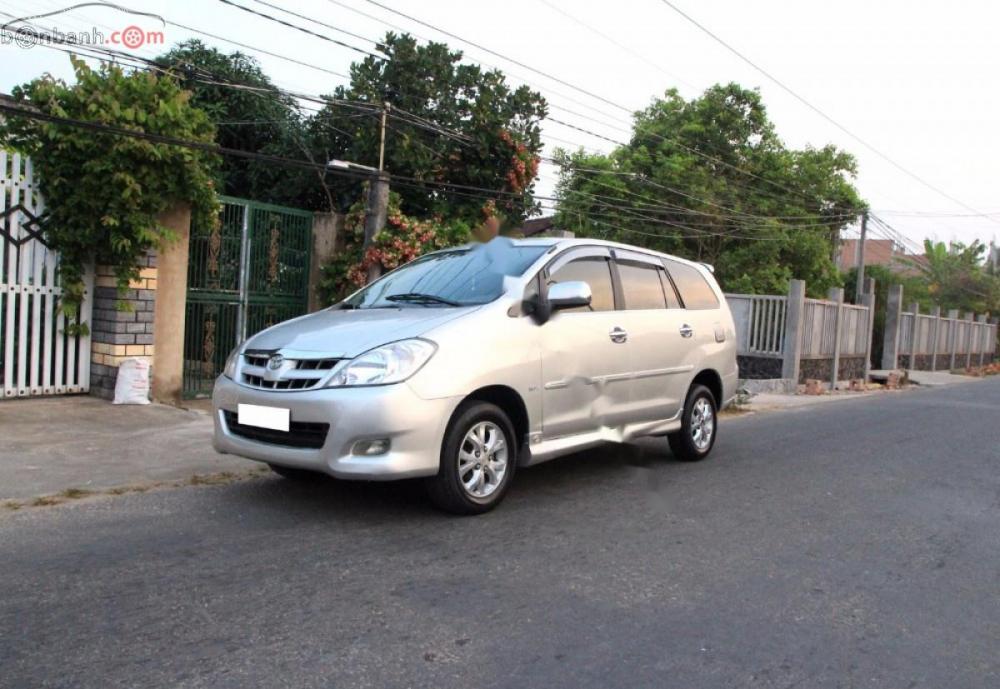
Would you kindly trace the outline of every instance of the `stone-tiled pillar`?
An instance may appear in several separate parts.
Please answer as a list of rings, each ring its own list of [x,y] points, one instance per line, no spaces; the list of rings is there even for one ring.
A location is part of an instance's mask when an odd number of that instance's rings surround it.
[[[94,296],[95,301],[90,328],[92,336],[91,394],[108,399],[113,399],[119,364],[126,358],[144,358],[153,363],[154,351],[154,309],[157,285],[156,255],[147,256],[139,278],[131,283],[125,293],[119,293],[113,268],[98,265]]]

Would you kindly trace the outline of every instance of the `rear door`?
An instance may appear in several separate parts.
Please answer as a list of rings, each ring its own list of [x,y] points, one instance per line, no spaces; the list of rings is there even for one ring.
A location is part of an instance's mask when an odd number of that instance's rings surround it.
[[[613,427],[622,424],[628,411],[631,366],[627,340],[617,335],[621,328],[620,311],[616,311],[616,299],[613,284],[610,252],[602,247],[584,247],[571,250],[558,257],[542,275],[548,284],[569,281],[583,281],[591,286],[592,301],[590,306],[558,311],[541,326],[543,389],[543,432],[546,439],[593,431],[605,426]]]
[[[690,375],[695,363],[695,346],[693,338],[686,335],[689,320],[659,257],[636,252],[615,249],[614,254],[623,300],[622,322],[631,346],[630,354],[633,364],[631,388],[630,415],[633,422],[662,420],[674,417],[683,404]]]
[[[726,347],[726,324],[722,321],[723,312],[717,295],[700,268],[682,261],[666,258],[664,264],[680,298],[683,308],[682,326],[687,334],[686,338],[690,349],[691,363],[699,368],[717,368],[715,355]],[[726,372],[720,369],[720,376]],[[686,381],[692,379],[688,374]]]

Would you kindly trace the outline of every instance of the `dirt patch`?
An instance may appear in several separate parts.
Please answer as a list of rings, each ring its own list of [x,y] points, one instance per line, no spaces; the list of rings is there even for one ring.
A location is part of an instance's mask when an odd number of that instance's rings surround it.
[[[99,498],[190,486],[217,486],[260,477],[268,472],[267,467],[256,467],[243,472],[224,471],[216,473],[196,474],[186,479],[180,479],[119,486],[98,490],[75,488],[66,489],[56,494],[44,495],[26,499],[9,499],[0,501],[0,509],[12,512],[27,508],[50,507],[91,498]]]

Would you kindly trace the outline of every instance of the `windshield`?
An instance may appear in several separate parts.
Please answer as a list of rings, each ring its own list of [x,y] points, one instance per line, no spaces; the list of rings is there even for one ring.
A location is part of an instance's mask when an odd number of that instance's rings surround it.
[[[503,292],[503,281],[506,276],[519,276],[550,247],[543,245],[516,245],[507,238],[495,238],[488,243],[438,252],[416,259],[349,297],[341,303],[340,308],[378,308],[408,306],[434,307],[480,305],[496,300]]]

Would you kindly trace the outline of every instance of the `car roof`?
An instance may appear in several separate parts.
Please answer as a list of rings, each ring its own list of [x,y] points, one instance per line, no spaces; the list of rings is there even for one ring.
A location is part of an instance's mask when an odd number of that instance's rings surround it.
[[[575,246],[601,246],[637,252],[666,258],[686,264],[699,269],[704,269],[710,274],[714,273],[714,268],[709,264],[690,260],[655,250],[623,243],[591,238],[577,238],[541,237],[521,238],[503,237],[511,242],[513,246],[534,247],[549,247],[561,249],[571,248]],[[470,249],[478,243],[469,243],[462,245],[440,249],[431,253],[443,253],[449,251]]]
[[[612,241],[589,238],[526,238],[522,239],[513,239],[514,245],[525,246],[550,246],[562,249],[577,246],[604,246],[610,248],[615,248],[669,258],[695,267],[707,269],[709,273],[714,273],[714,268],[709,264],[686,259],[670,254],[652,249]]]

